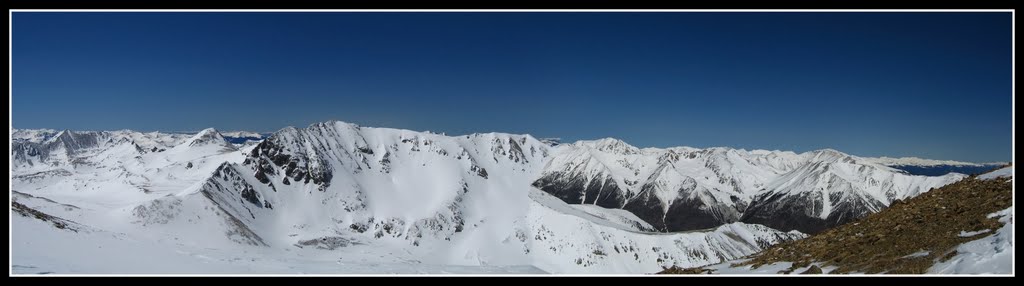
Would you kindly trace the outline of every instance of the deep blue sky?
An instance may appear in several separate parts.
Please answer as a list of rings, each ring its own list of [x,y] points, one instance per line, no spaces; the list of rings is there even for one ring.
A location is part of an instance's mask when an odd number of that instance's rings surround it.
[[[714,146],[805,151],[827,147],[862,156],[909,156],[970,161],[1011,161],[1012,97],[1011,15],[1007,13],[33,13],[13,13],[12,84],[12,123],[15,128],[177,130],[203,129],[273,131],[289,125],[303,127],[318,121],[340,120],[359,124],[460,134],[497,131],[571,140],[617,137],[639,147]]]

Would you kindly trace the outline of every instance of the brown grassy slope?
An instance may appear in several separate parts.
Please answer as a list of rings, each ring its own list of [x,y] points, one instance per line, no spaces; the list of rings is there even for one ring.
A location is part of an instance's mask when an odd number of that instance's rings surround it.
[[[959,244],[988,236],[1003,225],[995,218],[987,218],[987,215],[1012,206],[1012,184],[1004,179],[980,180],[971,177],[907,200],[894,202],[890,207],[861,219],[826,231],[805,239],[780,244],[754,255],[752,259],[740,264],[758,266],[785,261],[794,262],[794,267],[790,270],[816,262],[839,267],[830,273],[847,273],[851,272],[909,274],[924,273],[937,261],[944,261],[955,255],[955,249]],[[989,232],[969,237],[959,237],[961,231],[975,231],[989,230]],[[928,255],[909,255],[927,251]]]

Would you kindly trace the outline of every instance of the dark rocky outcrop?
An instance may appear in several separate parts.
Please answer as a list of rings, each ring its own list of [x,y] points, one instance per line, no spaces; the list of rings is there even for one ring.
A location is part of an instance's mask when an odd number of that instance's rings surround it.
[[[872,213],[870,209],[882,209],[887,206],[881,202],[866,196],[855,199],[846,199],[847,194],[830,197],[830,202],[833,206],[831,212],[823,219],[816,214],[823,212],[820,194],[807,192],[795,195],[780,193],[768,193],[757,196],[747,208],[740,219],[741,222],[760,224],[784,231],[797,230],[804,233],[813,234],[862,218]]]

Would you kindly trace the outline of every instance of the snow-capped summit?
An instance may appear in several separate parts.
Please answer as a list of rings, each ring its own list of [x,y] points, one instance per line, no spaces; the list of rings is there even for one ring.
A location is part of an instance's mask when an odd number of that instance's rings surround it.
[[[186,141],[187,146],[195,147],[209,145],[216,145],[221,146],[225,148],[231,149],[235,149],[235,147],[225,140],[225,139],[216,129],[212,128],[208,128],[201,131],[194,135]]]
[[[619,139],[611,138],[604,138],[591,141],[581,141],[576,144],[587,146],[603,152],[624,155],[640,154],[640,149],[629,144]]]
[[[809,152],[813,155],[809,160],[816,162],[825,162],[832,163],[837,162],[852,163],[856,160],[849,155],[834,149],[821,149]]]

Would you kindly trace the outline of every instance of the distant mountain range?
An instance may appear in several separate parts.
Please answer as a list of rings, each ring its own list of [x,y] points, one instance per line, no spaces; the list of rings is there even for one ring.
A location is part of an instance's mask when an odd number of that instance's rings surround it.
[[[209,271],[246,271],[229,262],[241,259],[272,259],[292,262],[255,264],[247,271],[289,271],[293,265],[320,265],[319,258],[346,265],[390,264],[397,271],[413,271],[427,264],[450,270],[452,265],[475,266],[480,271],[520,271],[525,264],[539,271],[565,273],[652,273],[668,266],[700,266],[749,255],[779,242],[797,239],[877,212],[892,204],[967,177],[953,172],[939,176],[918,176],[886,165],[890,162],[914,161],[859,157],[828,149],[802,153],[724,148],[637,148],[614,138],[566,143],[524,135],[489,133],[455,136],[386,128],[371,128],[333,121],[266,134],[208,129],[192,134],[128,131],[12,130],[11,181],[20,213],[43,213],[42,217],[92,231],[52,236],[78,238],[52,241],[71,245],[119,247],[125,236],[140,242],[138,251],[122,251],[114,255],[162,255],[167,248],[190,253],[196,248],[205,248]],[[37,257],[60,257],[56,250],[19,233],[36,236],[57,232],[27,215],[12,224],[15,246],[12,261],[41,269],[73,269],[89,260],[40,261]],[[141,269],[191,271],[196,260],[167,254],[169,263]],[[113,263],[108,267],[134,267]]]

